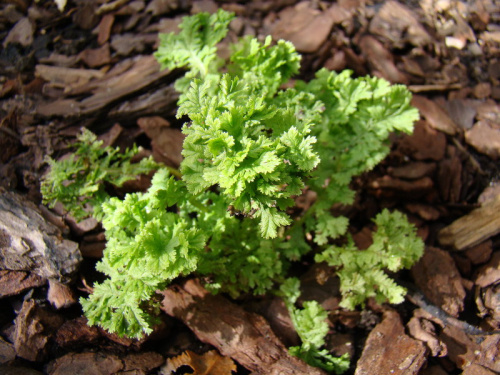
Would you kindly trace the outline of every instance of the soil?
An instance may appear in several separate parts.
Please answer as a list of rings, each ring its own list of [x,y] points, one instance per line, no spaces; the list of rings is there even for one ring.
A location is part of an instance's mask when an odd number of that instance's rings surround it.
[[[79,223],[57,208],[50,210],[41,204],[40,179],[47,170],[45,156],[64,157],[83,126],[95,132],[106,145],[129,147],[136,143],[157,160],[176,168],[181,161],[182,123],[175,118],[177,96],[172,84],[183,72],[161,70],[152,55],[158,43],[158,33],[175,31],[182,16],[203,11],[213,12],[221,7],[236,13],[226,42],[248,34],[292,41],[302,55],[301,79],[310,79],[318,69],[353,70],[355,75],[373,75],[408,86],[421,115],[412,136],[393,136],[390,155],[378,167],[352,181],[357,193],[355,204],[343,210],[351,221],[350,231],[360,249],[369,245],[373,224],[370,220],[383,208],[398,209],[408,216],[427,246],[423,259],[410,270],[394,276],[408,287],[407,301],[399,305],[381,305],[370,300],[364,310],[348,311],[339,307],[339,284],[333,270],[306,259],[293,267],[301,276],[303,295],[318,300],[328,312],[330,328],[326,348],[334,355],[350,354],[353,363],[346,374],[455,374],[478,375],[500,373],[500,196],[498,159],[500,151],[500,2],[493,0],[392,1],[362,0],[318,1],[106,0],[42,1],[18,0],[0,3],[0,190],[0,374],[323,374],[288,354],[286,348],[299,342],[282,301],[272,296],[244,296],[238,300],[208,294],[198,279],[179,280],[161,293],[162,321],[152,335],[139,341],[120,337],[87,325],[78,302],[101,276],[93,269],[106,244],[101,225],[92,218]],[[127,185],[118,195],[147,188],[149,180],[143,177]],[[307,207],[312,197],[306,193],[297,199],[298,207]],[[20,238],[39,244],[27,251]]]

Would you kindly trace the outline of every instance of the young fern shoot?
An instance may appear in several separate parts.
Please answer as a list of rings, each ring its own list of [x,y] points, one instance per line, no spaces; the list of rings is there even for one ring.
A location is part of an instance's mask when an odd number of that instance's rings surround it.
[[[84,132],[77,145],[76,157],[56,162],[49,159],[50,172],[42,183],[43,200],[53,206],[59,200],[79,218],[91,214],[103,222],[108,243],[98,269],[108,276],[82,304],[90,324],[97,324],[120,335],[138,337],[150,333],[155,322],[153,296],[156,290],[163,288],[178,276],[196,273],[203,276],[209,290],[226,292],[235,297],[248,292],[262,294],[280,284],[285,285],[282,293],[303,343],[291,352],[312,364],[340,373],[347,368],[346,358],[336,359],[322,348],[328,327],[325,322],[326,312],[315,302],[304,303],[303,310],[296,309],[298,280],[286,281],[287,266],[315,248],[317,262],[324,261],[337,269],[344,298],[342,306],[351,309],[363,304],[366,298],[374,297],[379,301],[400,302],[405,291],[384,272],[409,268],[423,253],[423,243],[402,214],[384,211],[374,219],[377,226],[373,246],[361,252],[348,240],[346,246],[334,246],[332,241],[346,235],[349,224],[347,217],[331,215],[332,205],[353,203],[354,193],[350,188],[352,178],[372,168],[389,153],[388,138],[391,132],[410,132],[419,112],[410,106],[411,95],[407,88],[373,77],[353,78],[350,71],[338,73],[321,69],[310,82],[296,80],[292,86],[288,80],[300,70],[300,56],[290,42],[282,41],[273,44],[270,36],[263,42],[248,36],[231,47],[232,54],[227,62],[217,56],[217,45],[226,35],[233,14],[220,10],[214,14],[200,13],[183,19],[179,33],[161,34],[159,50],[154,54],[164,69],[184,68],[188,72],[175,83],[180,95],[177,117],[187,119],[182,131],[185,135],[180,172],[174,176],[149,158],[133,165],[130,161],[136,149],[121,153],[111,148],[102,148],[91,133]],[[148,192],[127,194],[123,200],[109,197],[103,184],[120,185],[126,180],[153,169],[157,169]],[[310,208],[299,217],[290,211],[305,188],[313,190],[318,196]]]

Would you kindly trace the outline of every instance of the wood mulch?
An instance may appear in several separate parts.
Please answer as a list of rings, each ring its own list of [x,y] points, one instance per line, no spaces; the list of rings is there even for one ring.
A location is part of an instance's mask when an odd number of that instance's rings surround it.
[[[88,327],[78,304],[78,296],[85,296],[98,276],[93,268],[106,244],[100,224],[91,219],[78,223],[59,209],[49,210],[41,205],[40,178],[47,169],[44,157],[63,157],[83,126],[99,134],[106,145],[127,147],[136,142],[159,161],[178,167],[183,137],[175,115],[177,95],[172,85],[182,72],[161,70],[152,56],[158,42],[158,33],[176,30],[182,16],[201,11],[213,12],[220,7],[237,13],[226,41],[248,34],[291,40],[303,57],[301,78],[308,79],[322,66],[333,70],[352,69],[356,75],[370,74],[408,85],[421,115],[412,136],[394,136],[391,155],[375,169],[352,181],[358,192],[355,204],[344,212],[352,220],[351,232],[360,249],[369,245],[373,226],[370,219],[384,207],[402,210],[416,226],[427,247],[423,259],[409,271],[396,276],[409,287],[408,299],[399,306],[379,305],[370,300],[365,310],[347,311],[339,308],[339,282],[329,267],[303,262],[302,294],[316,299],[328,310],[331,327],[326,346],[334,355],[349,353],[353,362],[347,374],[487,375],[500,373],[500,193],[498,160],[500,153],[500,4],[499,0],[381,1],[373,0],[301,1],[79,0],[69,1],[62,12],[53,1],[14,0],[0,3],[0,269],[0,373],[5,374],[259,374],[323,374],[289,355],[285,348],[299,343],[283,303],[278,298],[248,296],[237,301],[207,293],[196,279],[180,281],[162,293],[162,323],[152,335],[140,341],[120,338],[95,327]],[[125,187],[126,191],[147,189],[148,179],[139,179]],[[312,198],[307,193],[297,199],[297,205],[306,208]]]

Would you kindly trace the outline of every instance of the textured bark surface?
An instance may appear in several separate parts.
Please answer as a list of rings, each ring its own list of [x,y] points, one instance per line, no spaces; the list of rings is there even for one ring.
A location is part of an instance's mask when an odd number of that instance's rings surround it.
[[[148,352],[137,354],[131,354],[124,357],[108,353],[100,352],[96,353],[90,352],[84,353],[70,353],[63,356],[50,363],[47,367],[47,374],[52,375],[66,375],[70,374],[87,375],[93,375],[97,374],[102,375],[127,374],[142,375],[149,374],[150,370],[162,364],[164,360],[160,354],[152,352]]]
[[[73,274],[76,270],[82,258],[77,243],[62,238],[59,228],[45,220],[35,205],[16,193],[0,190],[0,269],[19,271],[28,271],[33,272],[43,278],[49,278],[62,279]]]
[[[385,375],[389,374],[394,375],[417,375],[426,361],[427,350],[421,341],[415,340],[405,334],[405,329],[398,314],[394,311],[385,311],[383,321],[377,325],[368,337],[366,344],[361,357],[357,365],[355,375]]]
[[[55,331],[63,324],[64,320],[62,317],[47,310],[41,307],[34,300],[24,301],[22,308],[17,317],[15,323],[14,346],[17,356],[32,361],[40,361],[44,359],[48,351],[48,345]]]
[[[211,344],[219,350],[222,355],[231,357],[242,365],[256,374],[276,375],[281,374],[296,375],[303,374],[316,375],[325,374],[322,370],[308,366],[302,361],[290,355],[285,347],[278,339],[265,319],[259,315],[247,311],[235,304],[218,295],[214,296],[209,293],[196,281],[190,280],[183,285],[170,288],[162,292],[163,296],[162,309],[168,314],[183,321],[197,336],[201,341]]]
[[[464,310],[464,300],[466,293],[458,270],[450,254],[447,252],[438,248],[431,247],[427,247],[423,256],[417,264],[411,270],[415,283],[429,300],[434,304],[440,307],[449,314],[456,317]]]
[[[26,272],[20,271],[0,270],[0,298],[11,296],[21,293],[27,290],[32,288],[41,286],[46,284],[46,280],[43,278],[33,273]]]

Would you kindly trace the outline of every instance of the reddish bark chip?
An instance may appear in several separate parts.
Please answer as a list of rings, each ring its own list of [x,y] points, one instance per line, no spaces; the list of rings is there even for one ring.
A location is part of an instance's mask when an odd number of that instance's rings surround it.
[[[488,121],[478,121],[470,130],[466,132],[465,137],[466,142],[473,147],[479,152],[487,155],[496,161],[500,156],[500,129],[497,128]]]
[[[110,14],[106,14],[108,15],[104,15],[100,22],[98,26],[98,38],[97,40],[99,45],[102,45],[108,41],[110,37],[111,31],[111,29],[115,20],[115,19],[114,15]]]
[[[444,134],[435,130],[425,121],[419,121],[415,123],[414,131],[412,135],[403,137],[398,146],[398,147],[402,153],[411,155],[416,160],[422,161],[425,160],[431,160],[440,161],[445,155],[447,142]]]
[[[375,38],[369,35],[361,38],[359,43],[363,56],[365,57],[372,69],[372,74],[385,79],[393,83],[398,83],[409,84],[409,77],[405,74],[398,70],[394,62],[393,56],[386,47]]]
[[[414,95],[411,104],[416,107],[417,107],[421,114],[428,122],[434,129],[441,131],[447,134],[452,135],[456,134],[458,130],[458,127],[446,112],[436,103],[422,96],[418,95]]]
[[[411,270],[415,283],[423,292],[428,299],[451,315],[457,317],[464,307],[464,300],[466,293],[462,283],[460,274],[450,254],[440,249],[432,247],[427,247],[423,257],[420,260]]]
[[[394,375],[417,375],[426,361],[426,356],[427,350],[422,342],[413,339],[405,334],[405,330],[398,314],[394,311],[386,311],[382,322],[377,325],[369,335],[364,349],[356,369],[355,375],[385,375],[389,374]]]
[[[291,41],[299,52],[311,53],[316,51],[326,40],[335,21],[328,12],[322,12],[316,9],[311,8],[308,2],[302,2],[293,7],[286,8],[279,14],[280,20],[273,25],[271,33],[275,40],[282,39]]]

